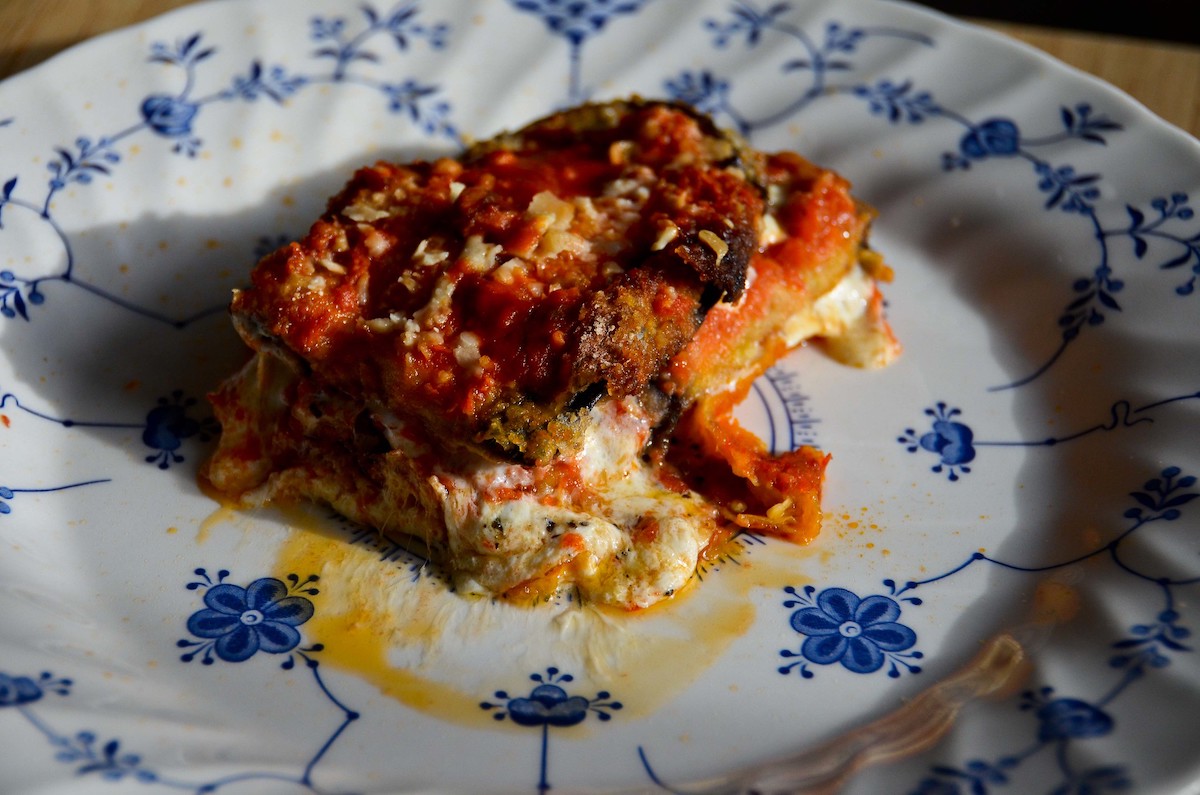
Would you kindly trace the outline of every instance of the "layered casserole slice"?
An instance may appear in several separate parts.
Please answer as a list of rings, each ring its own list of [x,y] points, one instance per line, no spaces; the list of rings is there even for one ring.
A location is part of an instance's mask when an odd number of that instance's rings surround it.
[[[641,609],[673,595],[688,583],[700,562],[740,527],[805,541],[817,534],[826,453],[807,448],[772,456],[731,418],[734,407],[753,379],[798,343],[820,337],[837,358],[858,366],[884,366],[899,350],[883,317],[877,283],[890,273],[866,243],[873,211],[851,195],[847,181],[793,153],[761,154],[686,105],[636,99],[575,107],[473,146],[458,158],[374,165],[357,171],[303,238],[263,258],[230,304],[234,325],[253,353],[247,365],[210,396],[223,431],[205,473],[215,489],[247,504],[316,500],[391,537],[406,539],[447,570],[459,592],[537,600],[566,592],[584,601]]]

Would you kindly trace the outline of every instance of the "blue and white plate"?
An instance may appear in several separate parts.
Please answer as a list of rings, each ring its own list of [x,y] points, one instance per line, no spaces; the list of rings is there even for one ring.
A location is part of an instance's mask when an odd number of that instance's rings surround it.
[[[83,45],[0,85],[0,790],[9,793],[889,792],[902,794],[1195,792],[1200,780],[1195,734],[1200,701],[1200,295],[1200,145],[1114,90],[1012,42],[898,2],[846,1],[493,0],[391,4],[391,0],[231,0],[201,3]],[[811,442],[831,451],[825,532],[807,549],[747,535],[676,602],[638,615],[609,615],[567,603],[531,610],[457,598],[423,561],[321,510],[237,512],[203,491],[197,472],[217,431],[203,396],[245,356],[223,309],[258,254],[303,231],[355,166],[380,158],[431,157],[577,101],[633,94],[688,99],[766,149],[792,148],[844,174],[880,212],[872,241],[897,271],[887,297],[904,358],[883,372],[851,371],[806,348],[760,380],[741,414],[776,450]]]

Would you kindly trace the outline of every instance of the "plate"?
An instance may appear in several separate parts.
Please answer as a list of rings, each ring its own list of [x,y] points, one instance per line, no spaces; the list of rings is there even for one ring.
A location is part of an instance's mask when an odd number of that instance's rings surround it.
[[[1114,90],[1012,42],[901,3],[491,0],[413,3],[248,0],[198,4],[82,45],[0,85],[0,724],[5,792],[850,792],[854,793],[1193,792],[1200,778],[1192,731],[1200,705],[1200,660],[1195,652],[1200,401],[1200,217],[1200,145]],[[533,610],[455,597],[422,559],[320,510],[237,512],[205,492],[196,475],[217,431],[204,395],[245,356],[223,309],[257,255],[302,232],[355,167],[378,158],[430,157],[575,102],[634,94],[688,100],[766,149],[793,149],[844,174],[880,213],[871,239],[897,272],[886,296],[904,357],[878,373],[843,368],[813,349],[799,350],[758,381],[740,416],[777,451],[808,442],[832,451],[823,534],[806,548],[747,535],[668,606],[619,616],[564,603]]]

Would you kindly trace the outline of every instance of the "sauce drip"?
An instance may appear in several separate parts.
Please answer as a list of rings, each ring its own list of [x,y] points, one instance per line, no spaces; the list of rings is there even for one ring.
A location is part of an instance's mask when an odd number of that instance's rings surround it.
[[[427,573],[415,578],[407,566],[383,560],[369,547],[349,543],[317,517],[290,510],[286,518],[293,529],[278,553],[276,572],[318,573],[320,591],[314,616],[304,626],[306,640],[322,643],[321,662],[370,682],[385,696],[436,718],[477,727],[498,724],[479,704],[497,691],[527,683],[529,675],[553,666],[574,676],[574,688],[609,691],[625,705],[625,714],[649,714],[689,687],[753,626],[757,611],[751,591],[803,582],[794,558],[805,551],[790,544],[784,560],[765,552],[720,557],[703,565],[704,588],[689,588],[676,598],[636,613],[570,603],[530,606],[459,596]],[[505,649],[507,659],[497,659],[495,649]]]

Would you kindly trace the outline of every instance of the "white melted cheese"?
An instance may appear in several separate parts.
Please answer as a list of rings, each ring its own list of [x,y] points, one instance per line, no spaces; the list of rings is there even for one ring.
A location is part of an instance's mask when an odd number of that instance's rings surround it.
[[[640,456],[652,431],[650,421],[631,400],[602,402],[592,410],[584,444],[572,462],[590,488],[585,506],[569,506],[567,500],[545,501],[529,493],[512,500],[512,491],[532,488],[541,474],[534,469],[516,464],[486,462],[465,473],[438,472],[434,488],[442,500],[455,568],[462,573],[455,586],[463,592],[489,595],[509,589],[558,566],[567,566],[570,580],[592,599],[613,605],[647,607],[680,590],[693,575],[701,551],[716,528],[713,508],[696,496],[667,489]]]
[[[876,282],[857,262],[842,280],[831,290],[816,301],[808,311],[794,315],[784,329],[785,339],[790,348],[808,339],[817,336],[824,338],[826,351],[834,358],[845,365],[872,369],[886,366],[896,359],[901,350],[883,314],[882,301]]]

